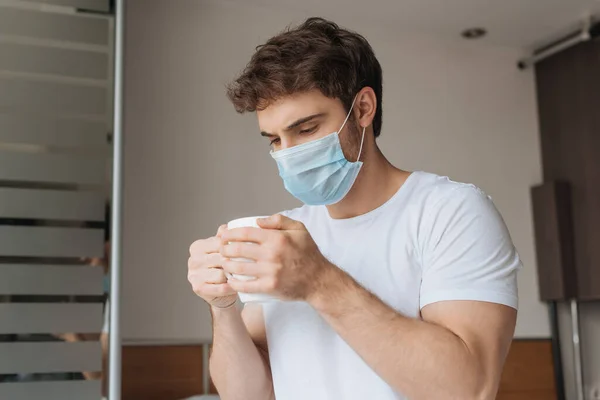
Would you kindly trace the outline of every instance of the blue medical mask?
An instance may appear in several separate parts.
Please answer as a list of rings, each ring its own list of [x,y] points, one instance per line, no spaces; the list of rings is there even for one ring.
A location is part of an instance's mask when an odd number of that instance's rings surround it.
[[[366,127],[363,129],[361,143],[358,157],[356,162],[350,162],[344,156],[339,138],[339,134],[348,120],[354,105],[355,98],[349,112],[339,130],[322,138],[279,151],[271,152],[271,155],[276,162],[286,190],[305,204],[310,205],[330,205],[341,201],[351,189],[358,175],[363,164],[360,160]]]

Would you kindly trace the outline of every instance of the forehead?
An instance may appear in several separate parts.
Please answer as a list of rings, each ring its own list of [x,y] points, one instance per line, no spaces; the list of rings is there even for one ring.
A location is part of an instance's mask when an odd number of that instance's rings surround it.
[[[340,100],[327,97],[317,90],[308,92],[300,93],[284,97],[272,103],[266,108],[257,112],[258,122],[261,130],[267,132],[278,132],[298,120],[307,116],[321,113],[330,114],[339,112],[343,113],[343,106]]]

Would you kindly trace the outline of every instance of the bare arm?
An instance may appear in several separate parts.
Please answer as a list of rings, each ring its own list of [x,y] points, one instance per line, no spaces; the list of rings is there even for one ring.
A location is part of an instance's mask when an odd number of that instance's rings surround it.
[[[262,313],[262,305],[248,304],[241,313],[236,307],[225,309],[212,308],[213,322],[213,349],[210,360],[210,367],[211,375],[220,395],[223,400],[274,400],[274,395],[271,374],[269,366],[264,321]]]
[[[332,269],[325,295],[316,296],[311,303],[347,343],[390,385],[410,398],[416,400],[422,399],[491,400],[495,398],[503,365],[512,337],[516,321],[516,310],[499,304],[471,301],[450,301],[435,303],[422,309],[422,320],[405,317],[386,305],[340,270]]]
[[[221,267],[223,259],[219,253],[221,245],[221,236],[227,227],[221,225],[215,237],[196,241],[190,246],[190,257],[188,261],[188,279],[195,293],[206,301],[210,306],[213,319],[213,349],[210,359],[210,372],[222,400],[274,400],[272,381],[266,354],[266,335],[261,305],[247,305],[242,312],[236,307],[237,294],[229,285]]]
[[[408,317],[397,312],[361,286],[350,276],[325,258],[303,224],[279,215],[257,221],[262,229],[248,228],[227,231],[223,235],[223,241],[230,244],[221,249],[222,256],[229,258],[221,264],[227,272],[260,277],[255,280],[229,282],[233,290],[246,293],[266,293],[286,299],[307,301],[382,379],[412,400],[428,399],[461,400],[494,400],[502,368],[516,324],[516,310],[503,304],[516,305],[516,275],[520,262],[501,217],[487,196],[476,188],[465,186],[451,192],[452,196],[432,207],[421,228],[422,273],[420,291],[421,319]],[[232,258],[251,258],[257,263],[237,262]],[[238,242],[254,242],[256,246]]]

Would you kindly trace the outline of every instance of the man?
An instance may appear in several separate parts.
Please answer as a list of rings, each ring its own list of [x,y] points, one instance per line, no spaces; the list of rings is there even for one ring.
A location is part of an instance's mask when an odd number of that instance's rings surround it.
[[[369,44],[363,37],[320,18],[311,18],[297,28],[286,31],[259,47],[241,76],[229,87],[229,96],[238,112],[256,112],[262,135],[268,140],[286,189],[307,205],[258,222],[261,228],[220,229],[215,237],[198,241],[191,246],[188,277],[195,292],[212,306],[214,343],[210,364],[212,376],[223,400],[283,400],[494,399],[515,326],[517,301],[516,275],[520,262],[503,221],[488,197],[475,187],[432,174],[399,170],[388,162],[375,142],[382,129],[382,70]],[[235,305],[237,292],[267,293],[286,301],[246,305],[241,313]],[[227,280],[225,272],[257,277],[250,281]],[[254,263],[235,262],[238,257],[252,259]]]

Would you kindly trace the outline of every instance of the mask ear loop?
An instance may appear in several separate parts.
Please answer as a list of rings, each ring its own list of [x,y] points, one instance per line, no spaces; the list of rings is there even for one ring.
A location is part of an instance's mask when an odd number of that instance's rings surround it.
[[[358,95],[356,95],[351,105],[350,110],[347,115],[343,123],[338,131],[338,135],[344,127],[350,116],[353,110],[354,105]]]
[[[361,159],[360,158],[362,151],[364,140],[365,133],[366,129],[366,127],[363,127],[363,129],[361,141],[359,152],[359,154],[356,162],[357,162]]]
[[[338,131],[338,136],[341,131],[345,125],[349,118],[353,110],[354,105],[358,96],[358,93],[354,98],[349,111],[343,123]],[[360,160],[360,156],[362,152],[366,127],[363,127],[363,129],[360,147],[357,162]]]

